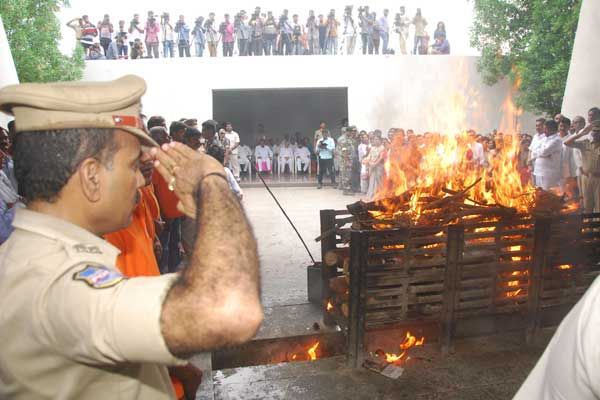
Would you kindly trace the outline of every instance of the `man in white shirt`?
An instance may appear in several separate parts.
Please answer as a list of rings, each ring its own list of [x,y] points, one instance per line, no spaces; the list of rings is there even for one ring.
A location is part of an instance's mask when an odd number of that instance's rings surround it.
[[[472,164],[472,165],[476,167],[480,167],[484,165],[485,161],[485,157],[483,145],[477,141],[477,133],[472,129],[468,131],[468,146],[471,152],[471,159],[469,160]]]
[[[271,162],[273,157],[273,153],[270,148],[266,144],[266,138],[262,137],[260,140],[259,145],[255,147],[255,152],[256,168],[258,172],[271,172],[271,167],[272,163]]]
[[[546,137],[541,141],[536,153],[534,162],[535,164],[536,186],[540,187],[545,190],[556,189],[560,189],[561,181],[561,169],[563,142],[561,138],[558,134],[558,124],[553,120],[547,120],[544,125]]]
[[[234,131],[230,122],[225,122],[225,137],[229,142],[230,146],[229,150],[231,155],[228,158],[230,168],[235,177],[236,181],[240,182],[240,167],[238,159],[240,140],[238,133]]]
[[[302,173],[308,173],[310,164],[310,151],[306,145],[304,141],[300,143],[299,142],[298,147],[295,151],[294,156],[296,163],[296,171]]]
[[[240,172],[247,173],[249,173],[251,164],[250,162],[250,158],[252,155],[252,151],[250,147],[246,145],[240,145],[238,154],[237,158],[240,166]]]
[[[545,137],[544,128],[545,118],[538,118],[536,121],[536,133],[532,139],[530,146],[530,158],[528,164],[530,165],[533,183],[534,186],[538,186],[537,185],[535,174],[535,160],[540,143]]]
[[[564,145],[564,142],[571,137],[570,131],[571,123],[570,119],[563,116],[559,123],[559,135],[563,143],[561,169],[562,180],[561,185],[562,192],[567,194],[570,199],[576,197],[577,191],[577,166],[575,162],[574,155],[575,149]]]
[[[161,27],[163,46],[163,57],[174,57],[174,48],[175,38],[174,29],[170,21],[170,17],[168,13],[164,13],[161,17]]]
[[[388,8],[383,10],[383,15],[379,18],[378,22],[380,30],[380,34],[382,41],[382,54],[388,54],[389,32],[389,25],[388,18],[389,12]]]
[[[294,164],[294,149],[290,145],[289,141],[285,140],[283,144],[279,149],[278,164],[278,172],[281,173],[281,172],[285,173],[287,167],[290,174],[293,172]]]
[[[400,9],[400,13],[396,14],[396,16],[394,24],[395,32],[399,34],[399,44],[400,54],[407,55],[406,45],[409,36],[409,32],[410,20],[405,14],[405,7],[401,5]]]

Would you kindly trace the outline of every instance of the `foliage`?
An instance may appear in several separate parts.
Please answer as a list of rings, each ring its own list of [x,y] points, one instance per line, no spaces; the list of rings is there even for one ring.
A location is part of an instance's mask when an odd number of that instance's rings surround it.
[[[474,4],[475,18],[471,31],[471,45],[481,50],[482,54],[479,64],[479,69],[485,82],[491,85],[507,76],[514,81],[520,80],[520,93],[516,103],[529,111],[551,115],[560,111],[566,84],[571,56],[578,20],[581,0],[472,0]]]
[[[59,20],[56,15],[61,6],[68,6],[68,0],[0,0],[0,11],[19,78],[21,82],[41,82],[75,80],[81,78],[84,64],[83,50],[78,45],[76,50],[71,57],[63,55],[59,49],[58,44],[61,37]]]

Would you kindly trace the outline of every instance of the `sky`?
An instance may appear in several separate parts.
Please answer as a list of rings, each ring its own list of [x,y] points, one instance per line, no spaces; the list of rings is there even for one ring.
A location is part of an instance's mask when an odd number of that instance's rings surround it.
[[[62,51],[68,54],[73,50],[75,39],[74,32],[63,24],[71,19],[86,14],[90,16],[91,22],[95,23],[102,19],[105,13],[110,14],[112,23],[118,26],[118,20],[124,19],[127,26],[134,13],[139,13],[143,22],[147,11],[152,10],[157,14],[169,12],[171,16],[185,14],[187,23],[192,23],[197,16],[205,16],[213,10],[217,16],[217,22],[221,22],[223,13],[234,14],[240,10],[252,11],[256,6],[261,6],[263,12],[271,10],[277,17],[285,7],[291,14],[298,13],[301,21],[305,21],[310,9],[314,9],[316,14],[327,14],[330,8],[335,8],[337,17],[342,15],[344,6],[354,4],[354,14],[356,19],[358,4],[366,4],[379,15],[384,8],[389,8],[391,21],[401,5],[405,5],[407,16],[413,17],[417,7],[421,7],[423,15],[429,22],[428,29],[431,36],[438,21],[445,21],[448,38],[454,55],[478,55],[478,51],[469,46],[469,31],[473,14],[472,3],[467,0],[406,0],[402,1],[386,0],[372,0],[361,3],[354,3],[349,0],[250,0],[222,0],[212,3],[208,1],[170,0],[132,0],[128,1],[118,0],[70,0],[70,7],[62,9],[58,14],[62,24],[63,39],[61,45]],[[390,41],[397,42],[398,35],[393,34]]]

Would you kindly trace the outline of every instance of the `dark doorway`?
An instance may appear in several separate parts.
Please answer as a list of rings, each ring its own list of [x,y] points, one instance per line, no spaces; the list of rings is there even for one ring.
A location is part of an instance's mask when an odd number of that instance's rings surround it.
[[[230,121],[240,136],[242,143],[254,146],[259,136],[258,129],[259,124],[264,125],[264,135],[279,139],[287,135],[292,136],[299,131],[302,137],[312,138],[314,132],[318,127],[319,121],[324,120],[327,124],[334,137],[339,135],[342,122],[348,118],[348,93],[347,88],[287,88],[277,89],[213,90],[213,118],[219,122]]]

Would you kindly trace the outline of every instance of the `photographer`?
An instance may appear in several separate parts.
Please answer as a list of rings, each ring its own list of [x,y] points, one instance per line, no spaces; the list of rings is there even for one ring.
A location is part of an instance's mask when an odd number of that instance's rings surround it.
[[[352,12],[353,10],[352,6],[348,6],[345,8],[344,19],[344,29],[343,33],[344,39],[346,46],[346,55],[353,55],[355,49],[357,32],[356,31],[356,26],[352,16]]]
[[[89,20],[88,15],[83,15],[81,25],[81,37],[80,41],[85,51],[85,55],[89,56],[91,46],[94,44],[94,38],[98,35],[98,31],[96,27]]]
[[[318,140],[315,148],[318,158],[319,171],[318,174],[318,184],[317,189],[322,189],[323,175],[327,172],[331,178],[331,182],[334,187],[336,186],[336,181],[335,172],[333,166],[333,153],[335,149],[335,142],[330,136],[329,130],[326,129],[322,131],[323,137]]]
[[[234,41],[234,25],[230,21],[229,14],[225,14],[224,17],[225,19],[223,23],[222,22],[219,29],[223,42],[223,57],[233,57]]]
[[[327,54],[332,55],[337,55],[338,37],[338,28],[340,24],[335,18],[335,10],[331,9],[329,16],[328,14],[327,27],[327,33],[326,31],[327,42],[326,46],[327,50]]]
[[[205,31],[203,27],[204,21],[204,17],[201,16],[196,19],[194,28],[192,32],[193,40],[195,47],[195,53],[196,57],[202,57],[204,49],[205,49],[206,41]]]
[[[251,50],[253,55],[258,56],[263,56],[263,47],[264,21],[260,14],[260,7],[257,7],[251,19],[249,24],[251,28],[252,32],[252,36]]]
[[[236,37],[238,42],[239,56],[248,56],[248,44],[250,36],[249,28],[246,22],[247,17],[245,11],[242,10],[236,18],[238,26],[234,27]]]
[[[368,49],[372,49],[371,36],[372,25],[369,21],[369,6],[358,7],[359,16],[359,26],[361,30],[362,51],[363,55],[366,55]]]
[[[374,11],[369,18],[369,23],[371,27],[370,34],[371,37],[369,50],[369,54],[379,54],[379,47],[381,39],[381,29],[379,25],[377,17]]]
[[[275,46],[277,37],[277,25],[273,15],[271,11],[269,11],[266,18],[264,26],[264,32],[263,36],[264,48],[265,55],[275,54],[276,50]]]
[[[304,47],[302,38],[304,34],[304,31],[302,26],[299,22],[297,14],[293,14],[293,22],[292,27],[293,31],[292,38],[292,55],[304,55]]]
[[[147,50],[147,57],[150,58],[154,57],[155,58],[159,58],[159,54],[158,50],[159,42],[158,34],[160,30],[159,25],[156,21],[153,11],[148,12],[148,17],[145,29],[145,42]]]
[[[162,41],[163,39],[163,57],[174,57],[174,40],[175,40],[173,27],[170,22],[170,15],[166,12],[161,15]]]
[[[131,46],[131,59],[140,59],[144,57],[144,43],[139,39],[135,39]]]
[[[217,47],[220,40],[220,34],[214,29],[213,20],[209,19],[205,22],[205,29],[206,41],[208,48],[210,57],[217,57]]]
[[[119,24],[119,30],[116,37],[117,45],[117,56],[119,59],[123,58],[128,59],[128,47],[127,42],[128,34],[125,28],[125,21],[120,19]]]
[[[141,43],[143,39],[144,30],[140,27],[139,14],[134,14],[133,18],[130,22],[130,25],[128,30],[129,34],[129,42],[131,50],[131,58],[133,59],[140,58],[140,52],[137,49],[134,58],[134,52],[136,40]],[[141,54],[144,54],[142,49]]]
[[[292,39],[293,29],[289,22],[288,17],[288,11],[289,10],[285,9],[279,19],[278,27],[280,34],[278,49],[278,55],[290,55],[292,52],[291,44],[292,46]]]
[[[306,28],[308,45],[308,51],[310,55],[316,54],[320,54],[319,36],[319,32],[318,23],[314,14],[314,10],[310,10],[308,19],[306,24]]]
[[[185,23],[184,16],[180,15],[177,23],[175,27],[175,31],[177,34],[177,40],[179,51],[179,57],[184,57],[182,56],[190,57],[190,41],[189,43],[190,30],[189,26]]]
[[[405,8],[403,5],[400,9],[400,13],[396,14],[394,25],[395,32],[399,34],[399,47],[401,54],[407,55],[406,45],[408,38],[409,34],[409,30],[410,20],[405,14]]]

